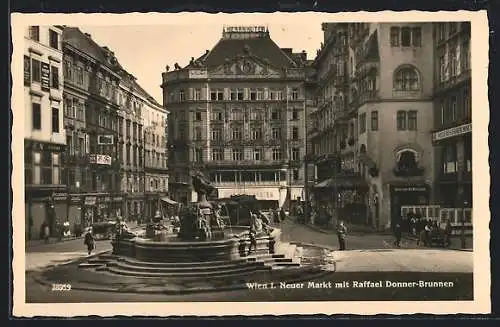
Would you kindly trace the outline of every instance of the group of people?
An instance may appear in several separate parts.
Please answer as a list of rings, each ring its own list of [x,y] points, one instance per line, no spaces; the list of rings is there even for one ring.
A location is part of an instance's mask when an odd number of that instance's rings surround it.
[[[395,240],[394,243],[397,247],[400,247],[403,227],[402,226],[402,221],[406,224],[408,229],[408,233],[418,237],[417,245],[423,244],[425,246],[431,245],[433,238],[437,237],[443,240],[444,244],[447,246],[451,246],[451,239],[452,227],[449,220],[446,221],[445,229],[440,228],[438,221],[434,219],[425,219],[411,213],[409,213],[407,219],[396,223],[394,229]]]

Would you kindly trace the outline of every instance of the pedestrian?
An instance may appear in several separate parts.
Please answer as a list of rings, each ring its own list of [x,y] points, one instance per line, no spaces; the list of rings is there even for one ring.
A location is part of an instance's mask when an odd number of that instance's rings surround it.
[[[254,223],[253,225],[252,223],[249,228],[249,239],[250,241],[248,254],[252,253],[252,249],[257,250],[256,232]]]
[[[449,247],[451,246],[451,240],[452,228],[451,223],[449,219],[447,219],[444,233],[445,241],[446,246]]]
[[[343,251],[344,250],[346,249],[346,237],[347,229],[342,220],[340,220],[337,226],[337,233],[339,245],[339,250]]]
[[[45,222],[44,221],[43,233],[43,237],[46,244],[48,244],[49,243],[50,231],[49,225]]]
[[[281,207],[280,212],[280,221],[282,222],[286,219],[286,215],[285,211],[283,207]]]
[[[394,234],[395,238],[394,245],[398,247],[400,247],[402,232],[400,223],[399,222],[395,224],[394,229]]]
[[[92,227],[90,227],[85,235],[84,239],[84,243],[87,247],[88,253],[89,256],[91,253],[95,248],[95,242],[94,237],[92,231]]]

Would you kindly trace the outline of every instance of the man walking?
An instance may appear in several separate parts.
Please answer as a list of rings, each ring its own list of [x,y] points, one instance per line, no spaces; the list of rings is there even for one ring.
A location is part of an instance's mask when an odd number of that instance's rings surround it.
[[[400,245],[402,233],[401,226],[399,222],[395,224],[394,230],[394,234],[395,238],[394,245],[398,247],[402,246]]]
[[[347,229],[342,220],[340,220],[337,227],[337,233],[339,245],[339,250],[343,251],[344,250],[346,249],[346,237]]]
[[[88,253],[89,256],[91,253],[95,248],[94,237],[92,233],[92,227],[90,227],[85,235],[84,242],[84,243],[87,247]]]

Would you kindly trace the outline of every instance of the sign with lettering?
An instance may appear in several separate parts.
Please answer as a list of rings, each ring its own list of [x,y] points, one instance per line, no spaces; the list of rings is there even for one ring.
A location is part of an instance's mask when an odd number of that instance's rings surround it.
[[[192,79],[204,79],[208,78],[208,74],[207,70],[189,70],[189,78]]]
[[[24,56],[24,85],[26,86],[30,86],[31,84],[31,61],[29,56]]]
[[[97,198],[94,196],[87,196],[85,199],[84,205],[85,203],[85,205],[89,205],[91,206],[96,204],[96,202]]]
[[[113,197],[113,202],[119,202],[123,201],[123,197]]]
[[[267,29],[263,26],[231,26],[226,28],[226,32],[239,32],[254,33],[265,32],[266,30]]]
[[[80,196],[71,196],[70,198],[70,202],[73,203],[80,203],[81,199]]]
[[[233,189],[218,189],[219,194],[219,198],[228,198],[232,196],[239,195],[251,195],[255,196],[259,200],[279,200],[279,188],[247,188],[243,189],[235,188]]]
[[[426,187],[418,186],[406,186],[404,187],[394,187],[393,191],[394,190],[396,192],[424,192],[428,189]]]
[[[470,122],[469,124],[465,124],[460,126],[451,128],[433,133],[432,137],[433,141],[437,141],[461,135],[472,132],[472,125]]]
[[[66,193],[53,193],[52,196],[53,200],[56,201],[63,201],[67,200],[68,194]]]
[[[111,156],[107,155],[99,154],[90,154],[89,157],[89,163],[93,164],[104,165],[111,165],[112,160]]]
[[[42,62],[41,67],[41,89],[44,91],[50,91],[50,65],[47,63]]]
[[[112,135],[98,135],[98,144],[101,145],[110,145],[114,144],[114,136]]]

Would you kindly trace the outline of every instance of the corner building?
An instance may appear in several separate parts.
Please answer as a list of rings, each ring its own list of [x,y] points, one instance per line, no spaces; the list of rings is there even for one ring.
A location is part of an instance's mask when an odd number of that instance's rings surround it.
[[[311,115],[320,130],[314,132],[315,156],[323,158],[332,157],[335,174],[315,185],[324,194],[333,194],[330,204],[337,212],[351,204],[358,204],[357,217],[350,217],[352,210],[345,211],[343,219],[363,221],[379,228],[388,228],[401,218],[400,207],[406,205],[425,205],[433,202],[432,190],[434,171],[433,152],[431,138],[433,127],[433,82],[434,66],[432,53],[434,48],[433,23],[350,23],[348,24],[324,24],[325,42],[318,55],[335,58],[336,64],[329,65],[319,64],[318,76],[338,76],[330,83],[333,87],[324,86],[318,97],[318,110]],[[333,55],[323,55],[323,51],[336,53],[335,47],[326,45],[334,40],[347,47],[346,51]],[[347,28],[347,38],[343,37]],[[334,192],[324,192],[325,188]]]
[[[306,53],[293,53],[292,49],[281,49],[271,38],[268,30],[263,27],[225,27],[222,33],[222,37],[213,48],[183,68],[176,63],[173,70],[162,73],[163,83],[164,106],[169,108],[171,115],[169,122],[169,145],[170,191],[173,198],[181,202],[196,201],[196,196],[191,187],[190,175],[196,170],[202,171],[218,189],[220,198],[228,198],[234,195],[254,195],[266,207],[288,206],[290,202],[303,198],[303,158],[305,154],[305,79]]]

